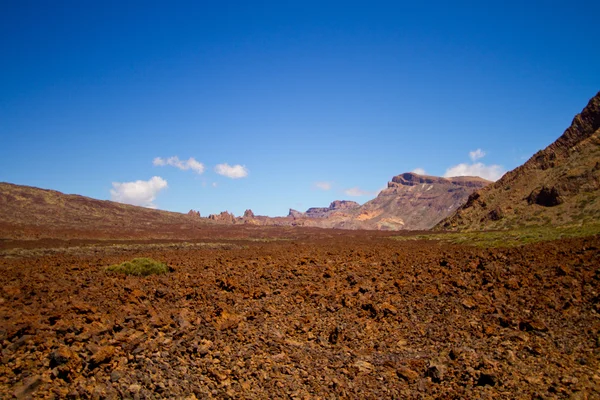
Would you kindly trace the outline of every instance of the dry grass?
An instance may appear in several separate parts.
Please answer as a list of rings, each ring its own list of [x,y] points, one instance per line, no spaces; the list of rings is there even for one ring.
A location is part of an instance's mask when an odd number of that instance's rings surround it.
[[[421,234],[410,236],[393,236],[392,238],[398,240],[434,240],[456,244],[461,244],[482,247],[511,247],[520,246],[532,243],[555,240],[566,238],[585,237],[600,234],[600,224],[588,224],[590,225],[563,226],[559,227],[549,226],[522,228],[503,231],[448,232],[442,233]]]

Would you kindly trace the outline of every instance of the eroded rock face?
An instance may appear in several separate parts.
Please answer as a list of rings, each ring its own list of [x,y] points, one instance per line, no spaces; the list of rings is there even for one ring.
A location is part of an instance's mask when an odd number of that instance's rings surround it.
[[[248,209],[244,212],[243,217],[245,219],[251,219],[255,217],[255,216],[252,210],[250,209]]]
[[[315,218],[323,218],[331,211],[329,208],[325,207],[313,207],[311,208],[310,208],[304,213],[306,217]]]
[[[360,206],[360,204],[354,201],[344,200],[335,200],[330,204],[329,209],[332,210],[341,210],[352,209],[356,208]]]
[[[200,212],[192,209],[188,213],[189,216],[196,218],[200,218],[201,216]]]
[[[232,224],[236,222],[235,216],[227,211],[224,211],[217,215],[215,214],[210,214],[208,218],[209,219],[217,222],[230,223]]]
[[[474,191],[492,183],[479,177],[460,177],[446,178],[421,175],[409,172],[392,177],[386,189],[382,190],[376,198],[355,209],[349,211],[350,218],[339,222],[339,227],[350,227],[366,229],[391,230],[428,230],[441,220],[449,215],[466,201]]]
[[[357,202],[346,200],[335,200],[327,207],[313,207],[308,209],[303,215],[310,218],[326,218],[336,211],[340,211],[356,209],[361,206]]]
[[[304,214],[301,212],[293,209],[289,209],[288,217],[296,218],[300,218],[303,217]]]

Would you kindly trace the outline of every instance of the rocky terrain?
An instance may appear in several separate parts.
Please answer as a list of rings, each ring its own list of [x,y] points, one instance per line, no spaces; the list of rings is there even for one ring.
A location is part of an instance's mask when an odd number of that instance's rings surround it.
[[[226,224],[242,224],[288,226],[305,226],[327,228],[383,230],[427,230],[451,214],[468,199],[469,195],[492,182],[478,177],[462,177],[446,178],[419,175],[415,173],[405,173],[392,178],[385,189],[380,192],[376,198],[362,205],[352,201],[340,200],[333,201],[329,207],[313,207],[304,212],[291,209],[287,217],[276,217],[256,216],[252,213],[238,218],[227,212],[209,216],[211,220]]]
[[[398,230],[427,230],[452,213],[465,202],[469,195],[478,189],[482,188],[492,182],[476,177],[463,177],[445,178],[419,175],[414,173],[405,173],[394,177],[388,184],[387,188],[381,191],[376,198],[366,203],[360,207],[349,210],[345,213],[332,213],[329,218],[331,227],[357,229]]]
[[[581,224],[594,223],[600,220],[600,93],[598,93],[574,119],[570,127],[553,143],[530,158],[525,164],[506,174],[498,181],[474,193],[462,207],[452,216],[438,225],[437,229],[454,230],[506,229],[520,226]]]
[[[420,241],[397,241],[380,232],[270,229],[270,237],[259,241],[240,227],[223,227],[221,239],[168,242],[74,243],[47,241],[20,242],[7,240],[0,242],[0,398],[144,399],[161,398],[473,398],[562,398],[591,399],[600,397],[600,302],[600,237],[572,239],[513,248],[478,248]],[[167,262],[171,271],[164,275],[137,277],[106,273],[106,266],[141,256]]]
[[[597,229],[582,230],[599,221],[600,93],[589,104],[556,142],[495,183],[468,177],[446,179],[408,173],[396,176],[377,197],[361,206],[344,201],[279,218],[257,216],[249,209],[239,218],[228,212],[203,218],[196,210],[183,215],[16,185],[0,185],[0,398],[35,399],[281,398],[302,399],[345,398],[479,398],[600,398],[600,236]],[[485,234],[421,234],[385,231],[389,229],[426,229],[467,201],[454,216],[436,225],[448,229],[504,228],[543,225],[543,229],[512,231],[509,244],[507,231],[487,232],[492,240],[481,241]],[[105,268],[138,257],[149,257],[169,265],[165,274],[142,277],[108,272]],[[577,223],[576,238],[546,239],[563,237],[553,226]],[[310,226],[356,229],[316,229]]]

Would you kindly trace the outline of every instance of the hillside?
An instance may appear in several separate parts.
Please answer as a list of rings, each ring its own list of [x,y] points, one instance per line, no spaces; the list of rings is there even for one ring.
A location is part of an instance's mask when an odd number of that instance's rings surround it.
[[[600,91],[574,119],[570,127],[553,143],[533,156],[523,165],[509,172],[496,182],[472,194],[464,206],[458,209],[455,214],[438,224],[435,229],[458,230],[506,229],[527,226],[585,224],[600,221]]]
[[[425,230],[429,229],[456,210],[460,205],[464,204],[471,193],[491,183],[490,181],[477,177],[460,177],[446,178],[419,175],[414,173],[406,173],[393,177],[385,189],[380,192],[377,197],[362,205],[352,201],[338,200],[331,203],[329,207],[311,207],[305,213],[290,209],[288,217],[276,217],[256,216],[251,212],[243,217],[236,218],[228,213],[209,216],[210,219],[224,224],[238,224],[292,226],[305,226],[325,228],[381,230]]]
[[[183,214],[145,208],[108,201],[103,201],[77,195],[70,195],[55,191],[0,182],[0,238],[39,238],[43,237],[92,238],[111,238],[117,231],[120,238],[131,237],[155,237],[154,232],[161,231],[161,237],[176,237],[179,231],[202,223],[201,219]]]
[[[394,177],[388,187],[380,192],[376,198],[359,207],[345,212],[333,213],[327,218],[332,227],[341,228],[392,230],[428,230],[463,204],[471,193],[489,184],[487,180],[477,177],[463,177],[445,178],[419,175],[414,173],[405,173]]]

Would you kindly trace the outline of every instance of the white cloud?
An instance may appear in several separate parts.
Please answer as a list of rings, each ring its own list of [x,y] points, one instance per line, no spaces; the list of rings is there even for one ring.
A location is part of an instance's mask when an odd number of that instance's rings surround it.
[[[348,189],[344,190],[344,193],[348,196],[355,197],[366,196],[370,196],[376,194],[374,193],[369,191],[363,190],[357,187],[355,187]]]
[[[245,166],[239,165],[230,166],[229,164],[225,163],[223,164],[219,164],[215,167],[215,171],[217,174],[225,176],[234,179],[243,178],[247,176],[249,172]]]
[[[182,170],[186,170],[190,169],[194,171],[199,174],[203,173],[205,168],[203,164],[199,162],[192,157],[187,160],[180,160],[177,155],[166,159],[159,157],[154,158],[153,165],[158,166],[164,166],[169,165],[178,168]]]
[[[422,168],[416,168],[411,172],[421,175],[426,175],[426,171]]]
[[[216,187],[215,188],[219,185],[215,182],[213,182],[212,185],[212,187]]]
[[[167,181],[160,177],[154,175],[149,181],[138,180],[134,182],[113,182],[112,184],[113,188],[110,190],[111,200],[118,202],[151,208],[156,208],[156,206],[153,202],[160,191],[168,187]]]
[[[486,165],[482,163],[476,163],[470,164],[462,163],[451,167],[446,170],[444,177],[469,176],[478,176],[488,180],[495,181],[499,179],[505,172],[502,166],[498,165]]]
[[[469,156],[472,161],[475,161],[482,158],[486,155],[486,154],[487,153],[479,148],[475,150],[470,152],[469,151]]]
[[[315,188],[326,191],[331,189],[332,186],[330,182],[317,182],[314,184]]]

